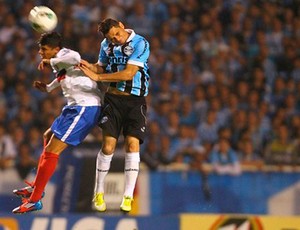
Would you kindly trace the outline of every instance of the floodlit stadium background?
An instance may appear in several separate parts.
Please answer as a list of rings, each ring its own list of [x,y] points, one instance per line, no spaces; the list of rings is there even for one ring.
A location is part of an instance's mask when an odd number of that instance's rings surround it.
[[[116,229],[120,230],[133,229],[268,229],[300,229],[300,131],[300,2],[296,0],[273,1],[243,0],[173,0],[166,1],[102,0],[62,0],[44,1],[0,0],[0,222],[0,229],[62,230],[67,229]],[[41,73],[37,69],[39,59],[36,41],[39,36],[29,25],[27,19],[28,12],[34,5],[46,5],[55,11],[59,19],[57,30],[64,36],[66,46],[79,51],[83,59],[96,63],[102,38],[97,32],[97,21],[107,17],[116,18],[146,37],[150,41],[151,53],[149,64],[151,71],[151,85],[148,99],[148,134],[146,143],[142,147],[141,156],[143,160],[135,193],[134,210],[126,217],[118,211],[123,189],[123,162],[122,137],[114,159],[111,171],[106,181],[106,199],[109,211],[104,214],[96,213],[91,206],[96,155],[101,145],[101,131],[96,127],[79,148],[71,148],[62,155],[58,169],[47,187],[43,210],[39,213],[19,216],[11,215],[11,210],[21,202],[10,193],[14,188],[23,186],[23,179],[30,180],[34,177],[36,163],[42,147],[42,134],[60,112],[65,102],[59,90],[47,95],[32,88],[32,82],[36,79],[49,83],[53,77],[50,69]],[[229,138],[231,147],[238,155],[242,171],[237,175],[214,173],[209,156],[221,137]],[[187,152],[192,153],[191,157],[174,157]],[[252,156],[245,155],[250,151]]]

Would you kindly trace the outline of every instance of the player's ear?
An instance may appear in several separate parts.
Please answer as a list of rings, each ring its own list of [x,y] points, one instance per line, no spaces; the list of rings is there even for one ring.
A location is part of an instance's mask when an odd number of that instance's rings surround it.
[[[56,53],[58,53],[59,52],[61,48],[60,47],[56,47],[54,48]]]
[[[119,22],[119,26],[123,29],[125,29],[125,27],[123,23],[121,22]]]

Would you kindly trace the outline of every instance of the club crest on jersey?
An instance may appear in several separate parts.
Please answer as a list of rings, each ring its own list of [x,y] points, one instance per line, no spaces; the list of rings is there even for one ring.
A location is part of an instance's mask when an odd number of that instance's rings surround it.
[[[128,45],[124,47],[123,51],[125,55],[130,56],[133,52],[133,47]]]
[[[104,123],[108,121],[108,117],[106,116],[102,118],[100,122],[101,123],[103,124]]]

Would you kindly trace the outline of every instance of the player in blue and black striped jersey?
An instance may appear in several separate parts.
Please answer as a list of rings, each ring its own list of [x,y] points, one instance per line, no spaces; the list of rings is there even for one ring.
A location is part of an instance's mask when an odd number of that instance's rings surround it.
[[[104,104],[99,125],[103,131],[103,143],[102,148],[97,157],[95,191],[94,202],[95,208],[99,211],[106,211],[106,206],[104,199],[104,179],[109,170],[111,161],[121,129],[125,138],[125,148],[126,152],[125,159],[125,189],[123,199],[120,207],[121,211],[130,212],[135,184],[138,176],[140,157],[140,145],[144,140],[146,129],[146,104],[145,97],[148,93],[149,87],[149,77],[148,60],[150,53],[150,48],[147,40],[130,29],[126,29],[122,23],[112,19],[106,19],[99,23],[98,29],[105,37],[101,44],[98,62],[94,64],[89,63],[84,60],[81,61],[80,68],[85,74],[95,81],[110,82],[108,89],[104,96]]]

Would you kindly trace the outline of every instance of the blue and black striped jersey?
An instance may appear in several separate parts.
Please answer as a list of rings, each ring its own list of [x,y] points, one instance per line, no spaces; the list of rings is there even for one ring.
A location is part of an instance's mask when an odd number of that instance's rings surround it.
[[[99,64],[106,67],[106,72],[111,73],[120,71],[124,69],[127,63],[130,64],[135,65],[140,67],[138,72],[135,75],[132,80],[126,81],[114,82],[110,83],[110,86],[114,87],[121,91],[130,93],[130,94],[138,96],[145,96],[148,94],[149,82],[149,75],[148,60],[150,53],[150,49],[149,42],[143,37],[137,34],[132,30],[127,29],[128,32],[131,33],[126,43],[122,45],[115,45],[111,43],[106,39],[102,40],[98,61]]]

